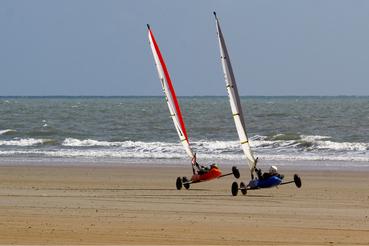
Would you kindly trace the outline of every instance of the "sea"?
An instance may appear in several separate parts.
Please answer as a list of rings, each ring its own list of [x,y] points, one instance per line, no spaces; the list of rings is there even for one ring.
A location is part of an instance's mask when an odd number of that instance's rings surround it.
[[[46,165],[58,163],[74,163],[97,164],[101,163],[172,164],[182,164],[190,161],[179,140],[168,110],[164,97],[156,97],[0,97],[0,163],[42,163]],[[369,167],[369,97],[340,96],[334,97],[307,97],[291,96],[285,97],[247,96],[241,98],[248,136],[253,151],[261,163],[276,162],[282,165],[308,165],[342,167]],[[240,164],[246,163],[238,138],[227,97],[208,96],[204,97],[179,97],[179,101],[191,145],[201,163]]]

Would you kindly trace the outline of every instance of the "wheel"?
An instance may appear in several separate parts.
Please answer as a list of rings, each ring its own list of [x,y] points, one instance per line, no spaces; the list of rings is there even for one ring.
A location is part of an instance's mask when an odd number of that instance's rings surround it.
[[[238,186],[237,182],[233,182],[231,187],[231,191],[233,196],[237,196],[238,192]]]
[[[190,184],[188,183],[184,183],[184,187],[188,190],[190,188]]]
[[[246,195],[247,193],[246,185],[242,182],[240,184],[240,189],[243,195]]]
[[[238,168],[235,166],[232,167],[232,172],[235,178],[238,179],[240,177],[240,173]]]
[[[188,177],[184,177],[182,178],[183,186],[188,190],[190,188],[190,184],[188,179],[186,178]]]
[[[301,188],[302,184],[301,179],[297,174],[294,174],[294,181],[297,188]]]
[[[176,186],[177,190],[181,190],[182,188],[182,181],[180,177],[177,177],[176,184]]]

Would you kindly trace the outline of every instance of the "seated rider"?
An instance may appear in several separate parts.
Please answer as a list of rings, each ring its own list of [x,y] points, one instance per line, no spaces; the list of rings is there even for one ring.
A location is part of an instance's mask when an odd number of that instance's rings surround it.
[[[284,175],[279,174],[277,171],[277,167],[273,165],[273,166],[270,167],[269,172],[266,172],[262,173],[261,169],[255,168],[255,171],[259,179],[260,180],[267,179],[273,176],[277,176],[278,178],[283,179]]]
[[[192,161],[193,174],[197,174],[200,175],[204,174],[209,171],[210,171],[211,167],[210,168],[208,167],[203,166],[197,163],[196,158],[196,152],[193,157],[191,163]],[[195,169],[196,166],[197,172]]]

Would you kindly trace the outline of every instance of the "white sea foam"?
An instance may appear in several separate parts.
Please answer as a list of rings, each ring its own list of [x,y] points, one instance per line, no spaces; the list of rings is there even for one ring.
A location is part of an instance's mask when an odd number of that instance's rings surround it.
[[[343,142],[339,143],[330,141],[319,141],[316,147],[318,149],[326,149],[340,151],[367,151],[369,148],[369,144],[367,143],[355,143]]]
[[[267,151],[286,151],[284,152],[306,151],[310,152],[329,151],[333,152],[336,151],[357,151],[366,152],[369,148],[369,143],[360,143],[338,142],[330,141],[328,136],[301,136],[301,140],[263,140],[267,138],[259,136],[256,140],[250,140],[250,144],[253,149],[260,152]],[[179,153],[183,151],[182,147],[179,143],[159,142],[127,141],[118,142],[100,141],[91,139],[81,140],[72,138],[68,138],[63,141],[62,145],[72,147],[115,147],[125,151],[146,152],[152,152]],[[238,141],[200,141],[192,141],[191,143],[195,151],[213,154],[225,154],[230,153],[232,154],[241,153],[241,149]]]
[[[346,142],[337,142],[331,141],[329,136],[308,136],[302,135],[301,138],[303,141],[307,141],[312,143],[313,145],[314,143],[314,149],[319,150],[344,151],[365,151],[369,150],[369,143]]]
[[[315,141],[324,140],[331,139],[331,137],[329,136],[312,135],[301,135],[300,138],[301,136],[301,140],[306,141],[314,142]]]
[[[163,142],[154,142],[132,141],[121,141],[123,142],[115,141],[101,141],[90,139],[81,140],[73,138],[67,138],[63,141],[62,145],[64,146],[75,147],[120,147],[128,149],[135,149],[139,151],[145,149],[156,149],[165,150],[166,146],[167,148],[173,145],[173,143]],[[176,143],[177,146],[181,146],[180,144]]]
[[[14,150],[8,149],[5,151],[0,152],[0,155],[24,155],[54,157],[110,158],[151,159],[181,159],[185,160],[188,158],[183,149],[181,143],[161,142],[125,141],[101,141],[90,139],[83,140],[72,138],[67,138],[59,145],[52,145],[51,149],[45,149],[43,145],[53,141],[52,140],[27,138],[28,139],[17,139],[0,141],[0,145],[11,146],[20,146]],[[336,142],[329,140],[329,136],[301,136],[300,140],[267,140],[268,138],[264,136],[250,137],[250,144],[255,153],[255,155],[267,160],[311,160],[316,161],[321,160],[344,161],[369,161],[369,143],[360,143]],[[226,160],[238,162],[243,162],[244,156],[239,141],[217,141],[201,140],[191,142],[194,151],[197,152],[199,160],[205,160],[209,161],[218,160]],[[36,146],[36,148],[30,149],[21,149],[28,146]]]
[[[73,138],[67,138],[63,141],[62,145],[65,146],[75,147],[92,146],[107,146],[105,147],[112,146],[121,146],[122,144],[122,142],[118,142],[100,141],[91,139],[81,140]]]
[[[2,135],[11,134],[16,132],[16,130],[10,129],[6,129],[4,130],[0,130],[0,135]]]
[[[54,141],[50,139],[40,139],[28,138],[26,139],[22,139],[4,140],[0,141],[0,146],[23,146],[21,147],[29,146],[33,146],[41,144],[50,143]]]
[[[142,151],[138,152],[130,151],[120,151],[96,149],[92,150],[61,149],[63,150],[20,150],[0,151],[0,156],[22,156],[68,158],[97,158],[120,159],[165,159],[169,160],[174,159],[186,161],[188,158],[183,151],[183,150],[177,153],[159,152],[152,152]],[[369,163],[369,156],[367,155],[358,156],[346,155],[302,155],[298,154],[294,155],[288,154],[289,155],[279,154],[263,154],[255,153],[259,158],[261,163],[268,160],[275,161],[332,161],[365,162]],[[246,161],[242,154],[216,154],[204,153],[198,152],[198,160],[203,163],[218,162],[222,160],[229,161],[236,163],[242,163]]]

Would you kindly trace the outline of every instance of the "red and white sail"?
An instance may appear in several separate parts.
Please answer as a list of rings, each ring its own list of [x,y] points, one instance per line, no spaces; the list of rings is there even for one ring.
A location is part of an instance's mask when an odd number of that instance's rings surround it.
[[[233,117],[239,138],[242,148],[248,162],[251,172],[253,172],[255,168],[256,162],[252,152],[246,132],[246,128],[242,110],[238,91],[229,56],[226,46],[225,42],[216,13],[214,12],[216,23],[217,34],[219,43],[221,59],[222,66],[228,94],[231,108]]]
[[[192,149],[191,149],[187,134],[184,121],[181,112],[177,98],[165,63],[153,34],[148,24],[148,36],[150,45],[153,55],[161,84],[166,97],[167,104],[170,112],[170,115],[172,119],[178,134],[181,142],[184,147],[186,152],[190,158],[193,158],[194,156]]]

